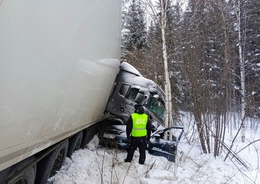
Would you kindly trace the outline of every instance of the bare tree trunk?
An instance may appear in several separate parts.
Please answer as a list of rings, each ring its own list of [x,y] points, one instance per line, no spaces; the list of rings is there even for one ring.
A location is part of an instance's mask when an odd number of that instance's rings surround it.
[[[161,22],[162,44],[163,58],[164,66],[165,80],[165,84],[166,102],[166,112],[165,127],[168,127],[172,125],[171,123],[172,121],[172,113],[171,94],[171,86],[169,76],[168,62],[167,55],[167,50],[165,37],[166,21],[166,11],[168,3],[168,0],[162,0],[160,1],[161,11]]]
[[[238,26],[237,24],[238,30],[238,35],[239,53],[240,70],[240,74],[241,90],[240,89],[241,97],[241,121],[240,119],[241,127],[241,139],[243,143],[245,140],[245,127],[244,123],[246,106],[246,97],[245,90],[246,92],[245,85],[245,63],[243,55],[242,42],[242,33],[241,26],[242,28],[241,21],[241,0],[237,0],[237,12]]]
[[[204,126],[202,121],[200,112],[195,113],[197,112],[194,113],[195,121],[196,125],[198,130],[200,142],[201,144],[202,150],[205,154],[209,152],[207,150],[206,143],[204,133],[205,131],[204,130],[205,126]]]

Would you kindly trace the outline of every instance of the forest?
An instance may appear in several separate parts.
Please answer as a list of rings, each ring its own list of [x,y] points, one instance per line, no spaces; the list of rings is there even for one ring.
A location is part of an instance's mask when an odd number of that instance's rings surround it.
[[[187,1],[181,0],[123,0],[122,21],[122,61],[126,61],[136,67],[143,75],[159,84],[166,94],[166,119],[168,126],[180,124],[179,117],[183,111],[191,112],[195,118],[193,124],[199,137],[201,147],[204,153],[214,153],[214,156],[218,156],[225,145],[223,143],[230,129],[237,128],[233,142],[236,138],[245,141],[245,133],[248,129],[257,130],[260,121],[245,125],[245,118],[260,118],[260,0],[191,0]],[[231,125],[227,120],[232,113],[238,114]],[[233,145],[226,149],[231,150]]]

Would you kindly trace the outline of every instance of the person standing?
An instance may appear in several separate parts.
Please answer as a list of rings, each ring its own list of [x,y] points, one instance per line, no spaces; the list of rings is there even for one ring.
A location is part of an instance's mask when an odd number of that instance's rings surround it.
[[[129,150],[128,148],[127,156],[125,160],[125,162],[131,162],[133,158],[134,153],[137,148],[138,147],[140,155],[139,158],[139,164],[144,164],[146,156],[145,150],[146,152],[147,143],[150,139],[151,131],[151,123],[147,114],[144,113],[144,109],[142,105],[141,104],[137,104],[136,106],[135,104],[135,112],[131,114],[127,122],[126,130],[127,138],[130,139]]]

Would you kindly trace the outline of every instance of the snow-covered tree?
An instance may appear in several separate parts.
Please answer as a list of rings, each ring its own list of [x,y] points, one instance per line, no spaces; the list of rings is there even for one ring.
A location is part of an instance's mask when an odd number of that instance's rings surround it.
[[[246,66],[246,87],[247,95],[246,93],[247,99],[247,115],[253,117],[260,117],[260,79],[259,81],[260,73],[260,18],[260,0],[249,0],[244,5],[246,11],[242,17],[242,24],[246,26],[245,33],[246,37],[245,42],[244,54]]]
[[[170,94],[172,97],[167,96],[167,103],[170,102],[174,110],[166,111],[174,113],[178,108],[185,110],[192,111],[195,118],[194,124],[197,129],[197,133],[204,153],[214,152],[215,157],[219,154],[223,148],[221,142],[225,139],[226,129],[229,125],[227,119],[227,112],[238,108],[243,107],[240,125],[243,125],[243,118],[249,116],[260,114],[260,91],[259,84],[260,68],[259,53],[260,47],[259,40],[259,16],[260,4],[258,0],[218,0],[211,1],[199,0],[189,0],[188,8],[183,14],[180,8],[181,3],[173,0],[157,0],[157,6],[153,6],[152,23],[146,24],[147,30],[146,45],[140,49],[135,48],[131,51],[123,52],[123,58],[131,62],[138,61],[135,65],[141,72],[145,76],[153,80],[163,87],[163,85],[168,83],[171,85],[170,90],[165,86],[166,95]],[[125,36],[131,35],[129,29],[124,29]],[[242,2],[239,10],[238,6],[238,1]],[[149,4],[150,0],[141,1]],[[173,118],[168,113],[168,119]],[[124,44],[129,39],[125,39]],[[172,108],[167,105],[167,109]],[[244,64],[240,62],[244,60]]]
[[[144,52],[147,46],[147,34],[146,23],[144,6],[142,2],[143,1],[135,0],[131,0],[129,3],[125,16],[125,20],[124,24],[122,28],[122,60],[128,62],[140,70],[141,73],[145,72],[145,69],[141,67],[144,65],[145,58],[144,60]]]
[[[135,49],[143,49],[146,45],[147,44],[146,37],[146,30],[145,13],[141,1],[136,0],[132,0],[128,8],[128,10],[127,14],[125,18],[125,24],[123,29],[124,35],[124,48],[129,51],[131,51]]]

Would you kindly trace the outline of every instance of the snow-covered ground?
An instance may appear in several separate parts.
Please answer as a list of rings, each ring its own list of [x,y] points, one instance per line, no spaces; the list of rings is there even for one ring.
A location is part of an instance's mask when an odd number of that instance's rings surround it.
[[[146,161],[143,166],[138,163],[139,154],[136,150],[132,163],[125,163],[126,151],[122,150],[105,148],[97,144],[99,139],[95,136],[85,149],[78,150],[73,154],[71,159],[67,157],[63,167],[55,176],[50,179],[51,183],[56,184],[137,184],[170,184],[174,183],[183,184],[197,183],[210,184],[239,184],[243,183],[248,184],[260,184],[260,163],[259,159],[260,153],[260,141],[256,142],[243,150],[238,154],[241,159],[243,159],[249,168],[248,170],[234,159],[227,159],[224,163],[225,153],[223,151],[221,156],[215,158],[212,154],[203,154],[198,141],[194,141],[192,145],[188,144],[187,138],[189,139],[188,135],[184,135],[178,147],[178,153],[176,163],[170,162],[165,158],[146,154]],[[247,130],[246,138],[246,142],[242,144],[239,140],[234,146],[234,150],[239,151],[254,140],[260,139],[260,132]],[[230,144],[229,139],[226,143]]]

